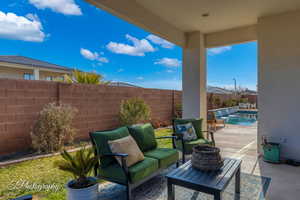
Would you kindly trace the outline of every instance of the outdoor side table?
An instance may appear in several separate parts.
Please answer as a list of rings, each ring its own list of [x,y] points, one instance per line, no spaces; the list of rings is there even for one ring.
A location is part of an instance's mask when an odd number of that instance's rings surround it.
[[[241,160],[235,159],[225,158],[223,167],[217,171],[206,172],[195,169],[192,166],[191,161],[189,161],[183,165],[166,175],[167,179],[168,189],[168,200],[174,200],[175,196],[174,185],[178,185],[179,186],[184,187],[195,190],[201,192],[213,195],[215,200],[222,200],[222,193],[225,189],[235,174],[235,192],[238,196],[240,192],[240,174]]]

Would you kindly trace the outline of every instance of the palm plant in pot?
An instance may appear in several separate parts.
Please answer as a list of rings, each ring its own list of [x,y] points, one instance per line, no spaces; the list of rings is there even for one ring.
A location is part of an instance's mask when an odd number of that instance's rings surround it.
[[[84,147],[73,155],[64,150],[61,154],[63,160],[58,161],[55,163],[58,168],[64,171],[71,172],[75,179],[69,181],[66,185],[67,190],[67,194],[68,200],[96,200],[98,193],[98,182],[96,178],[88,176],[97,162],[97,158],[93,154],[93,149]]]

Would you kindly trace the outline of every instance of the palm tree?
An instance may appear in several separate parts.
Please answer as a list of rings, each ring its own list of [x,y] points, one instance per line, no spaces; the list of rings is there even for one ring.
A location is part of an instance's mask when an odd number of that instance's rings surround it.
[[[103,80],[103,76],[100,74],[85,72],[80,71],[76,70],[74,70],[72,75],[65,75],[64,80],[68,83],[76,83],[93,84],[107,84],[111,83],[109,81],[105,81]]]

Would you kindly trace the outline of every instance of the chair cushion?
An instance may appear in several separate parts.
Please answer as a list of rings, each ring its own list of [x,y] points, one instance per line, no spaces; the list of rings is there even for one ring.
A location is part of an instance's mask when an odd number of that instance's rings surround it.
[[[196,139],[198,140],[190,141],[185,141],[185,153],[188,154],[192,153],[193,147],[199,144],[207,144],[212,145],[212,142],[208,140],[204,139]],[[176,140],[176,145],[178,149],[182,150],[182,145],[181,140]]]
[[[109,140],[114,140],[119,139],[124,137],[129,136],[129,132],[127,128],[128,127],[122,127],[117,129],[109,131],[97,131],[92,133],[91,135],[93,140],[96,145],[96,149],[98,154],[100,157],[100,162],[103,167],[107,166],[112,163],[117,161],[112,157],[101,157],[101,155],[109,153],[112,153],[110,147],[108,143]]]
[[[195,132],[195,130],[192,124],[192,123],[188,122],[190,123],[182,124],[180,124],[176,125],[177,130],[178,128],[178,133],[182,134],[183,140],[188,141],[196,140],[198,138]]]
[[[159,168],[158,160],[148,157],[144,157],[146,158],[142,161],[135,164],[130,167],[129,168],[130,181],[131,183],[135,183],[149,176],[158,170]],[[99,168],[99,174],[104,177],[110,179],[112,179],[117,182],[125,184],[126,182],[126,176],[120,165],[116,163],[114,163],[110,165],[104,168],[104,167]]]
[[[142,152],[145,152],[156,148],[157,147],[157,143],[155,137],[155,133],[153,128],[151,124],[149,123],[142,125],[136,125],[128,127],[130,135],[134,138]]]
[[[125,160],[128,167],[129,167],[138,162],[144,160],[144,156],[133,138],[129,134],[129,136],[115,140],[108,141],[110,147],[112,152],[115,153],[124,153],[129,155],[125,158]],[[121,166],[122,164],[122,162],[120,157],[115,157],[119,163]]]
[[[176,149],[164,148],[157,148],[157,149],[146,152],[143,154],[147,157],[149,157],[157,159],[159,162],[159,167],[162,168],[166,168],[177,161],[179,158],[179,153]]]
[[[202,121],[203,119],[196,118],[194,119],[174,119],[174,123],[175,127],[174,126],[176,133],[179,131],[176,127],[176,125],[181,124],[185,124],[191,122],[193,125],[196,132],[198,138],[201,139],[199,138],[204,138],[202,131]]]

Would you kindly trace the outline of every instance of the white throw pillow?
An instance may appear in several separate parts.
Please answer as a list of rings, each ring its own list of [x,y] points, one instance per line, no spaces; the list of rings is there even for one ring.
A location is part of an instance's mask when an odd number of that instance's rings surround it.
[[[140,161],[144,160],[144,156],[140,149],[135,141],[132,136],[128,136],[120,139],[107,141],[111,149],[112,153],[122,153],[127,154],[129,155],[125,158],[127,166],[129,167]],[[121,160],[121,158],[117,156],[116,158],[120,165],[122,165]]]
[[[193,123],[187,123],[185,124],[180,124],[176,126],[179,133],[183,134],[183,140],[187,141],[196,140],[197,138],[197,136],[194,128],[192,124]]]

